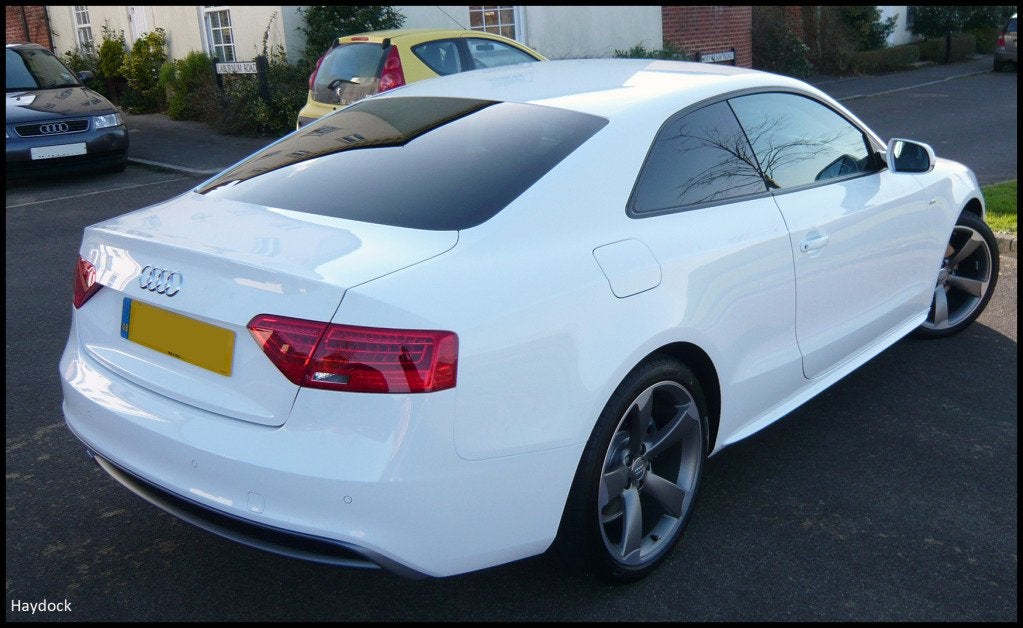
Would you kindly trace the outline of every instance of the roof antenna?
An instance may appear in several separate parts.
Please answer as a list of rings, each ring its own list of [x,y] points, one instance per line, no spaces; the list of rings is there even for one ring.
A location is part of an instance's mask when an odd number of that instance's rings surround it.
[[[463,30],[469,30],[462,24],[457,20],[449,14],[442,8],[440,6],[434,7],[443,13],[457,25]]]

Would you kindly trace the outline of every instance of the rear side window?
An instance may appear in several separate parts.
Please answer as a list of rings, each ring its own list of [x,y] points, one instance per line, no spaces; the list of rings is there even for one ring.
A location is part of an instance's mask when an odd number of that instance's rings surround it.
[[[1007,33],[1017,33],[1017,19],[1018,18],[1014,17],[1009,20],[1006,30]]]
[[[642,213],[695,208],[708,203],[724,201],[767,191],[752,151],[737,121],[726,103],[720,102],[671,119],[662,127],[655,140],[636,185],[631,206],[633,212]]]
[[[465,70],[463,66],[457,41],[451,40],[439,40],[425,43],[412,47],[413,54],[422,61],[433,71],[439,75],[447,75],[461,72]]]
[[[317,71],[313,87],[313,97],[315,101],[330,104],[343,104],[355,101],[378,91],[380,73],[388,48],[378,43],[355,43],[338,45],[326,54]]]
[[[430,230],[458,230],[476,226],[495,215],[607,123],[604,118],[545,106],[453,98],[393,97],[368,99],[326,116],[277,142],[197,189],[202,194],[283,209],[387,225]]]
[[[469,54],[475,69],[503,66],[538,61],[535,58],[514,47],[498,41],[479,38],[466,38]]]

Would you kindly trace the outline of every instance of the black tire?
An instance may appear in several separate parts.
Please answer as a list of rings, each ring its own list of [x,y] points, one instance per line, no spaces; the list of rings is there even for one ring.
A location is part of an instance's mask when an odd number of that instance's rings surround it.
[[[927,319],[914,333],[919,338],[937,338],[951,336],[964,330],[982,313],[990,299],[996,286],[999,270],[999,255],[997,241],[989,226],[978,216],[969,212],[962,212],[954,228],[939,270],[930,310]]]
[[[573,569],[595,575],[614,583],[628,583],[646,576],[665,560],[681,536],[693,508],[708,448],[707,407],[699,382],[689,369],[671,358],[655,357],[636,367],[617,388],[598,419],[581,458],[564,513],[554,551]]]

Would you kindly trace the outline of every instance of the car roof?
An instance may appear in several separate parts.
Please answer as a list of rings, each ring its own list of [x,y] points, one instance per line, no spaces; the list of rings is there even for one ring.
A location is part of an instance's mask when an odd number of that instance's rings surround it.
[[[758,88],[775,88],[805,91],[828,100],[824,94],[796,79],[749,69],[703,63],[628,59],[580,59],[524,64],[467,72],[419,82],[380,94],[373,98],[390,98],[406,96],[443,96],[550,105],[593,114],[608,118],[645,114],[663,116],[704,100],[723,94]]]
[[[406,37],[419,37],[428,36],[437,38],[454,37],[465,35],[481,35],[485,37],[496,35],[482,31],[459,29],[409,28],[411,29],[394,29],[373,31],[344,36],[341,38],[360,37],[367,36],[375,38],[388,38],[392,39]]]

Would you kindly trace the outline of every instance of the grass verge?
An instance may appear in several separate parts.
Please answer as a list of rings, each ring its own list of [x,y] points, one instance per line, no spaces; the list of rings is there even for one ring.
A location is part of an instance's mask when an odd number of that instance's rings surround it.
[[[982,189],[986,204],[988,225],[996,232],[1008,232],[1017,235],[1017,179],[1006,182],[985,186]]]

